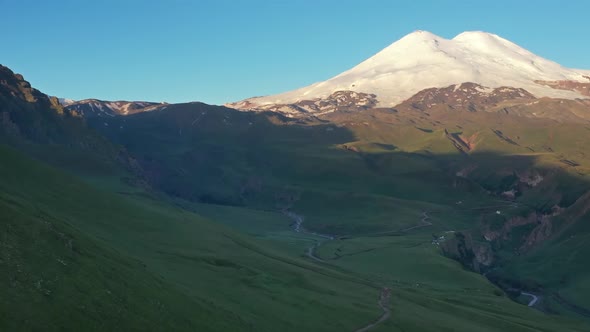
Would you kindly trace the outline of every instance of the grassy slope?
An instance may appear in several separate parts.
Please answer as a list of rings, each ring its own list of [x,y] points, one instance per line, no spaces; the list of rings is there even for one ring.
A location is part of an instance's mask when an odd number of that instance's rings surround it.
[[[567,301],[583,308],[590,308],[590,294],[587,285],[589,274],[584,258],[589,251],[586,239],[589,231],[586,226],[587,215],[583,214],[572,217],[580,204],[575,202],[590,189],[589,169],[590,157],[584,149],[590,139],[590,130],[582,123],[561,123],[540,119],[529,119],[488,114],[449,113],[433,114],[434,119],[426,119],[407,113],[404,118],[384,126],[385,119],[379,124],[370,124],[384,128],[356,127],[358,144],[369,141],[385,143],[396,146],[401,150],[435,154],[439,160],[457,170],[474,166],[467,176],[492,192],[500,192],[514,186],[514,173],[526,174],[531,168],[544,176],[545,180],[535,187],[521,186],[521,195],[517,200],[519,208],[499,208],[502,212],[502,218],[493,217],[494,211],[478,211],[482,216],[473,215],[473,220],[486,220],[499,219],[503,222],[512,216],[525,215],[533,209],[548,214],[555,205],[570,208],[566,215],[554,218],[553,235],[551,240],[535,248],[524,256],[512,256],[513,251],[521,246],[527,226],[515,229],[511,235],[512,244],[501,245],[509,252],[500,252],[507,265],[496,272],[537,290],[546,292],[547,297],[544,301],[549,311],[572,314],[572,310],[567,310],[550,299],[551,295],[557,293]],[[448,128],[452,132],[461,132],[465,138],[476,134],[474,150],[464,157],[457,155],[452,157],[453,148],[443,134],[443,128]],[[492,130],[500,130],[512,143],[498,137]],[[416,127],[429,128],[426,132]],[[411,126],[407,119],[414,119]]]
[[[492,285],[482,276],[465,270],[456,262],[441,256],[436,246],[431,244],[432,227],[415,230],[404,236],[385,236],[357,237],[326,242],[319,247],[317,253],[325,262],[319,264],[372,280],[379,284],[392,287],[392,318],[376,331],[468,331],[472,330],[491,331],[587,331],[589,326],[555,316],[544,315],[537,311],[512,302],[498,289]],[[301,254],[317,240],[326,241],[305,235],[292,236],[270,221],[271,215],[257,222],[257,218],[247,218],[243,221],[249,225],[248,231],[278,248],[288,248],[292,254]],[[224,221],[223,215],[240,214],[248,215],[253,212],[249,209],[217,206],[214,213]],[[446,225],[439,225],[448,216],[444,215],[432,216],[435,230],[445,229]],[[203,213],[213,213],[211,206],[197,204],[196,209]],[[230,223],[237,227],[244,227],[244,225]]]
[[[556,237],[533,251],[516,259],[505,266],[502,272],[506,275],[513,277],[517,276],[532,288],[540,288],[547,295],[546,304],[548,310],[564,313],[572,313],[556,304],[553,298],[557,294],[568,302],[585,310],[588,316],[587,308],[590,308],[590,290],[587,281],[590,277],[590,270],[587,265],[583,263],[590,252],[589,231],[588,224],[589,216],[587,212],[588,203],[587,199],[576,203],[574,212],[578,213],[581,209],[581,215],[573,216],[576,220],[572,225],[571,220],[572,216],[568,214],[556,218],[556,223],[571,224]]]
[[[87,324],[98,329],[109,329],[110,324],[148,330],[181,329],[244,330],[253,329],[258,331],[291,330],[307,327],[315,330],[350,329],[373,317],[376,310],[373,303],[378,291],[359,279],[337,272],[320,268],[265,247],[228,229],[208,222],[196,215],[158,202],[115,195],[96,190],[70,177],[35,163],[8,149],[2,148],[1,182],[3,225],[7,228],[1,244],[12,249],[3,252],[3,277],[14,282],[2,284],[7,295],[12,293],[11,301],[5,298],[2,311],[12,319],[3,320],[6,327],[31,328],[42,326],[73,329]],[[66,317],[52,314],[55,310],[71,313]],[[20,308],[12,313],[9,307]]]
[[[413,118],[411,123],[403,119],[371,118],[374,114],[346,114],[344,121],[333,119],[334,123],[315,123],[311,126],[277,125],[266,121],[264,117],[221,109],[211,110],[204,106],[176,105],[165,114],[146,114],[112,121],[123,121],[124,130],[109,134],[133,152],[152,160],[160,159],[166,164],[154,169],[168,175],[162,187],[171,193],[198,200],[205,194],[215,196],[221,203],[240,204],[256,208],[276,208],[276,196],[294,196],[292,208],[306,217],[305,225],[309,229],[338,234],[360,234],[403,229],[417,224],[423,211],[437,211],[438,227],[428,232],[470,229],[497,210],[478,207],[498,205],[498,198],[490,196],[484,191],[501,192],[512,184],[515,169],[519,172],[534,168],[552,172],[549,184],[530,189],[519,199],[523,206],[546,209],[556,204],[568,204],[588,187],[585,180],[575,181],[571,174],[585,174],[586,157],[580,153],[580,142],[590,134],[583,126],[569,124],[556,126],[554,122],[528,119],[523,127],[522,120],[493,114],[447,114],[437,119]],[[444,129],[470,137],[476,134],[475,149],[467,155],[459,154],[444,133]],[[260,186],[244,200],[238,192],[252,177]],[[476,166],[468,175],[478,185],[454,177],[458,170]],[[504,218],[526,213],[523,209],[501,207]],[[572,159],[583,164],[572,172],[562,163],[562,159]],[[299,238],[291,238],[291,248],[309,243]],[[499,137],[493,130],[499,130],[516,144]],[[345,151],[344,145],[357,147],[361,152]],[[120,128],[116,123],[107,128]],[[570,189],[574,194],[566,194]]]
[[[395,285],[392,300],[394,318],[376,331],[461,331],[465,330],[490,331],[502,330],[513,331],[586,331],[589,327],[555,316],[549,316],[510,301],[483,277],[465,270],[457,263],[441,256],[436,246],[430,243],[431,235],[419,230],[416,235],[398,237],[360,238],[329,242],[320,247],[319,255],[330,263],[343,268],[364,271],[373,278]]]
[[[58,189],[73,179],[44,167],[8,149],[0,147],[1,162],[0,167],[0,217],[2,229],[0,263],[1,284],[3,297],[0,303],[0,327],[4,330],[110,330],[117,329],[158,330],[162,329],[191,330],[197,327],[214,330],[223,330],[238,323],[232,316],[225,322],[223,313],[211,309],[204,303],[190,299],[150,272],[138,261],[86,235],[71,224],[68,205],[78,201],[63,202],[49,208],[46,203],[71,199],[82,192],[72,188]],[[95,213],[92,208],[87,213]],[[82,186],[78,189],[89,189]]]
[[[477,188],[453,188],[453,179],[432,157],[388,150],[380,154],[376,153],[358,154],[337,147],[342,144],[354,140],[353,132],[327,124],[308,126],[274,124],[265,116],[239,112],[198,104],[171,105],[166,111],[112,119],[109,126],[97,125],[102,130],[142,159],[156,186],[171,194],[192,200],[211,201],[215,203],[242,205],[264,209],[275,209],[279,206],[291,206],[308,217],[307,227],[320,231],[340,234],[386,231],[412,226],[414,215],[425,209],[438,209],[460,200],[477,202],[487,199],[482,190]],[[292,203],[280,202],[279,197],[292,196]],[[408,218],[390,218],[404,214]]]
[[[8,149],[2,149],[3,162],[0,169],[4,226],[9,229],[2,240],[3,246],[11,249],[3,252],[3,273],[10,282],[4,286],[7,297],[2,310],[11,319],[2,319],[7,329],[45,328],[54,329],[90,329],[107,330],[116,327],[147,330],[277,330],[352,330],[375,318],[377,290],[363,284],[386,284],[393,287],[393,317],[381,330],[419,331],[452,329],[456,331],[485,330],[527,331],[523,326],[549,331],[557,324],[564,330],[575,330],[570,322],[540,315],[494,294],[494,289],[480,277],[461,269],[429,247],[429,235],[402,238],[390,237],[346,240],[345,250],[358,250],[358,246],[375,246],[388,248],[332,262],[326,267],[295,258],[310,243],[302,237],[296,242],[286,231],[288,222],[278,214],[228,207],[196,206],[196,210],[211,218],[219,219],[259,237],[257,241],[205,221],[201,217],[156,201],[147,201],[143,198],[117,196],[96,190],[70,177],[37,164]],[[326,256],[332,243],[321,249],[321,254]],[[423,321],[424,314],[432,318],[427,322]],[[416,280],[420,280],[418,288],[412,286]],[[432,274],[434,265],[439,274]]]

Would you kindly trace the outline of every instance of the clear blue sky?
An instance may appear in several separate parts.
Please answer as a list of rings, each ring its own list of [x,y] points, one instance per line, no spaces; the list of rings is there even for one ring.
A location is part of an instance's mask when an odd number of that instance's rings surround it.
[[[570,67],[590,69],[590,0],[540,1],[485,1],[301,0],[193,0],[0,0],[0,30],[2,34],[0,62],[25,76],[34,86],[46,93],[76,99],[91,98],[179,102],[195,100],[218,104],[258,95],[272,94],[289,90],[329,78],[359,63],[406,34],[418,29],[427,30],[443,37],[450,38],[465,30],[481,30],[498,34],[540,55]]]

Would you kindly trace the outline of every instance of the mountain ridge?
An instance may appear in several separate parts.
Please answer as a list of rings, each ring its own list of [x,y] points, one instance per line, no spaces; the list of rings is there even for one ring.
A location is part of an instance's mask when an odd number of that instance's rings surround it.
[[[77,101],[66,102],[62,103],[65,109],[75,111],[85,117],[111,117],[119,115],[124,116],[137,113],[152,111],[158,109],[162,109],[166,107],[167,103],[140,101],[108,101],[91,98]]]

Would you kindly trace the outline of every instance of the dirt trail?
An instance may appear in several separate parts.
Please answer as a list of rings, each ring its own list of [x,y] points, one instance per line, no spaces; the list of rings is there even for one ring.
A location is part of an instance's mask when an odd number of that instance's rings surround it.
[[[365,332],[370,330],[390,318],[391,314],[390,303],[391,293],[391,289],[385,287],[381,290],[378,305],[382,309],[383,313],[375,322],[371,323],[366,326],[359,329],[355,330],[355,332]]]
[[[394,235],[399,235],[400,233],[404,233],[412,230],[425,227],[432,226],[432,223],[428,221],[430,217],[427,212],[423,212],[420,224],[403,229],[378,232],[369,233],[353,235],[342,235],[337,237],[341,239],[343,238],[347,239],[355,237],[381,236]]]
[[[423,212],[422,215],[421,224],[407,228],[400,230],[400,232],[405,232],[416,229],[425,227],[432,226],[432,222],[428,221],[430,218],[428,214],[428,212]]]
[[[304,219],[304,217],[293,212],[289,211],[283,211],[284,214],[294,221],[292,228],[297,233],[307,234],[321,237],[327,239],[323,241],[316,241],[314,245],[306,249],[306,255],[311,259],[320,262],[325,263],[325,261],[318,257],[316,253],[317,248],[327,241],[335,240],[336,236],[306,231],[302,226]],[[383,313],[377,320],[359,329],[355,330],[355,332],[365,332],[370,330],[390,318],[391,314],[390,304],[391,292],[391,288],[383,287],[379,296],[378,305],[381,309]],[[426,220],[430,219],[428,215],[425,211],[421,220],[422,224],[412,228],[424,227],[432,224]]]

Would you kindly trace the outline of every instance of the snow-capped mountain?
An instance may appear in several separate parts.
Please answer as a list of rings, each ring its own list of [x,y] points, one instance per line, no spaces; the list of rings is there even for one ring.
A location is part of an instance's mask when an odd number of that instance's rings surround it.
[[[240,102],[228,104],[228,106],[240,109],[265,109],[292,112],[301,111],[314,113],[331,111],[330,109],[318,110],[303,108],[299,110],[283,109],[306,100],[307,104],[327,99],[337,91],[351,91],[364,94],[375,95],[380,107],[391,107],[396,105],[427,88],[439,88],[469,82],[488,88],[511,87],[525,90],[538,97],[562,98],[566,99],[587,98],[590,84],[590,70],[570,69],[538,56],[523,48],[494,34],[476,31],[462,33],[451,39],[446,39],[426,31],[416,31],[404,37],[353,68],[325,81],[292,91],[271,96],[251,98]],[[573,82],[573,84],[563,84],[563,82]]]

